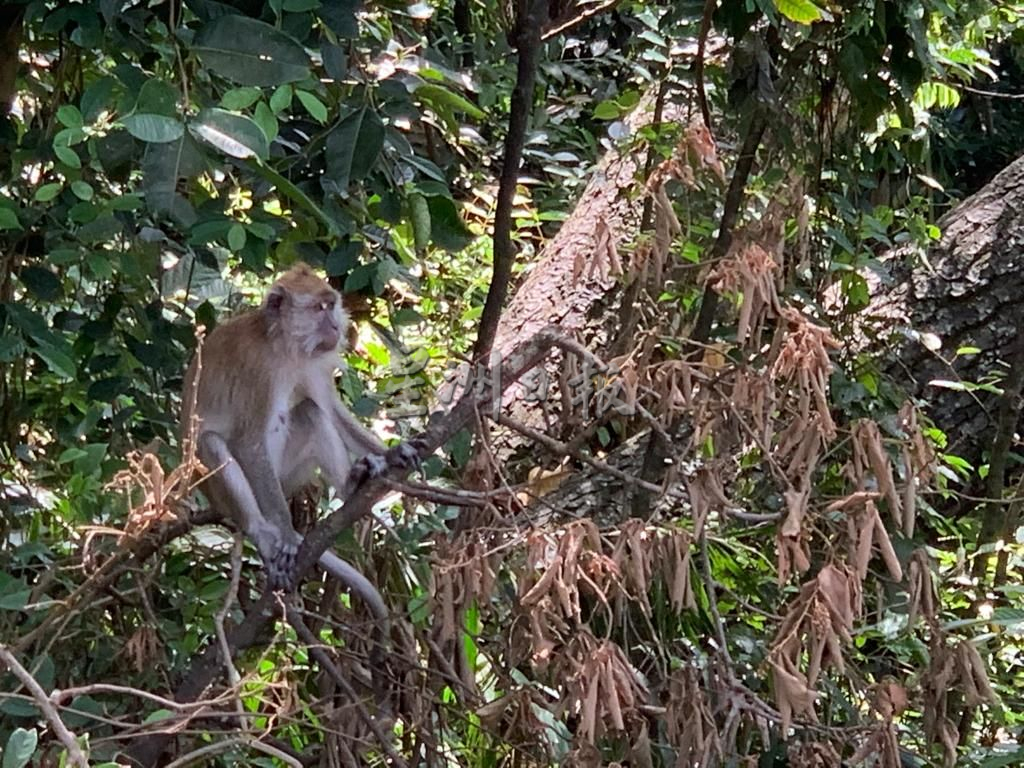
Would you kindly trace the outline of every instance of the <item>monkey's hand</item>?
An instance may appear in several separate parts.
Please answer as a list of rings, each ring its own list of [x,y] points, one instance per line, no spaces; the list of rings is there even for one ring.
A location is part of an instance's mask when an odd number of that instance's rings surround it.
[[[270,589],[292,591],[295,586],[295,572],[297,555],[301,538],[293,531],[282,531],[268,523],[248,532],[263,560],[268,582]]]
[[[351,487],[355,488],[367,481],[381,476],[392,468],[415,471],[421,468],[421,462],[420,454],[425,447],[422,438],[416,437],[398,444],[388,449],[382,454],[368,454],[355,463],[351,471],[350,478]]]

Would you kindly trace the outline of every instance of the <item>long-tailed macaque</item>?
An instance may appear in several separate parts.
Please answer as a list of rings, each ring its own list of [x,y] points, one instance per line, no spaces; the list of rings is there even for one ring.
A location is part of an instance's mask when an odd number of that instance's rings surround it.
[[[287,500],[309,482],[318,467],[343,499],[353,491],[353,464],[362,458],[363,475],[378,475],[390,466],[412,467],[419,461],[414,447],[406,443],[390,450],[358,422],[340,400],[332,375],[339,362],[339,346],[346,337],[347,316],[336,291],[301,262],[280,277],[268,292],[260,308],[223,323],[211,333],[203,345],[200,368],[194,359],[185,378],[183,430],[190,426],[192,393],[200,422],[196,438],[198,456],[211,472],[202,485],[210,503],[228,511],[259,549],[271,588],[294,588],[295,560],[301,537],[293,528]],[[386,607],[377,589],[350,564],[327,550],[319,563],[363,599],[380,619],[388,616]]]

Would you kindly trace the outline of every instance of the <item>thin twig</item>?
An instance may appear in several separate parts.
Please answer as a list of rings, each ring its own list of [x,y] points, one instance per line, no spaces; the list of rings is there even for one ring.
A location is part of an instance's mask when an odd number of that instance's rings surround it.
[[[240,684],[241,678],[233,662],[225,628],[225,621],[237,597],[240,580],[242,555],[244,543],[244,535],[237,530],[234,535],[234,541],[231,557],[232,568],[230,585],[221,607],[215,615],[214,620],[215,631],[222,655],[229,684],[235,695],[236,709],[239,715],[245,711],[241,698]]]
[[[78,744],[76,736],[66,727],[53,703],[36,680],[18,661],[12,652],[4,645],[0,645],[0,660],[21,682],[29,692],[53,730],[54,734],[65,748],[68,756],[69,764],[78,768],[88,768],[88,760],[86,755]]]

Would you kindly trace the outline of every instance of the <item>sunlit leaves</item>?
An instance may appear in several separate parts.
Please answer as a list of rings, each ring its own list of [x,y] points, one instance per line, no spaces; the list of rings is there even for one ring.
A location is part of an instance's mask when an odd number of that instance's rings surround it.
[[[484,112],[463,96],[441,85],[429,84],[420,84],[415,91],[415,96],[436,111],[443,110],[450,110],[463,112],[474,119],[481,120],[485,118]]]
[[[775,0],[776,7],[781,14],[790,20],[800,24],[808,24],[825,19],[827,15],[825,11],[810,0]]]
[[[959,92],[945,83],[935,82],[924,82],[918,88],[914,97],[914,103],[921,108],[926,110],[935,107],[950,109],[956,107],[960,101],[960,96]]]
[[[269,153],[268,139],[263,131],[252,119],[216,108],[209,108],[201,111],[189,126],[191,132],[225,154],[241,159],[255,156],[265,160]]]
[[[305,79],[309,74],[309,60],[303,48],[294,39],[262,21],[238,15],[224,15],[205,26],[196,38],[194,49],[208,68],[220,75],[241,85],[260,86],[273,86]]]

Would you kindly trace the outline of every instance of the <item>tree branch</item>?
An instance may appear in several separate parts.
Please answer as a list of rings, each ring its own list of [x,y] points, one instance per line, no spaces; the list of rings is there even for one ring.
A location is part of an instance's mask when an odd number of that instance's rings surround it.
[[[504,155],[495,211],[492,253],[493,269],[491,282],[482,312],[476,341],[473,351],[473,360],[483,360],[487,358],[493,345],[507,294],[515,256],[511,235],[513,205],[527,129],[532,112],[536,71],[541,49],[541,34],[548,17],[548,0],[528,0],[528,11],[517,23],[516,35],[519,51],[516,83],[511,97],[508,132],[505,141]]]

